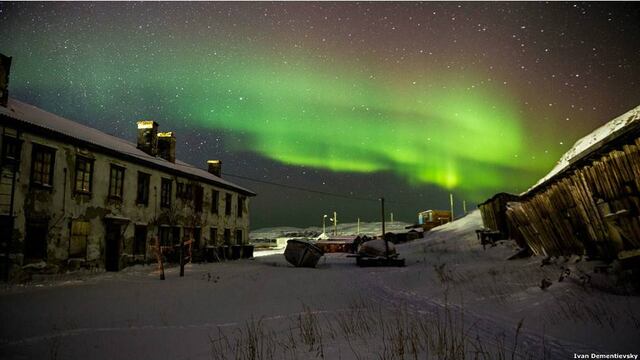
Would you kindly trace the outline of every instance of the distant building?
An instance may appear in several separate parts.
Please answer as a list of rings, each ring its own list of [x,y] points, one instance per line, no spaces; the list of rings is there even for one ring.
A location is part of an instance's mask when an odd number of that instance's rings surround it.
[[[451,221],[451,211],[447,210],[427,210],[422,212],[418,213],[418,224],[422,226],[425,231],[429,230],[437,226],[447,223]]]
[[[159,133],[157,123],[153,121],[137,121],[137,145],[8,97],[5,78],[0,84],[5,86],[0,92],[0,217],[1,252],[6,263],[21,265],[43,261],[50,265],[103,267],[110,271],[116,271],[129,264],[151,260],[156,252],[151,248],[153,239],[158,239],[162,246],[170,247],[182,239],[192,240],[196,248],[212,245],[246,243],[249,231],[249,198],[256,195],[252,191],[221,178],[221,161],[210,160],[206,171],[175,159],[175,134],[171,132]],[[8,66],[0,70],[0,77],[8,73]]]

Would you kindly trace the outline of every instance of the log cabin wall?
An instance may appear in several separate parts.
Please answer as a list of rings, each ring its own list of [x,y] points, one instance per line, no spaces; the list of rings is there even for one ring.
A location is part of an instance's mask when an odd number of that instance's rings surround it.
[[[556,256],[576,254],[609,260],[614,259],[620,251],[640,248],[640,135],[636,129],[631,137],[607,145],[603,150],[576,164],[543,188],[528,194],[519,202],[510,202],[507,207],[507,216],[511,225],[518,229],[533,252],[539,255]]]
[[[519,196],[512,194],[504,193],[500,193],[493,196],[493,197],[478,205],[481,215],[484,227],[492,230],[499,231],[504,239],[512,239],[516,241],[520,247],[527,247],[526,242],[518,230],[508,220],[506,213],[507,203],[518,200]]]

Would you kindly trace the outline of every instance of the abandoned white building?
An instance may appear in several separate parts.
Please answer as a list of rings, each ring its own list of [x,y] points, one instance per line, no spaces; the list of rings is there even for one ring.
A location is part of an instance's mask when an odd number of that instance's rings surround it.
[[[40,261],[63,267],[71,263],[79,263],[115,271],[128,264],[153,259],[155,238],[164,246],[176,245],[181,238],[193,240],[193,247],[203,249],[206,245],[241,244],[247,242],[249,229],[249,198],[256,193],[221,178],[221,161],[213,160],[208,161],[208,172],[175,159],[176,140],[173,133],[158,133],[158,123],[151,121],[137,121],[137,145],[10,98],[6,97],[0,104],[1,147],[0,210],[0,232],[3,254],[9,254],[11,263],[19,265]]]

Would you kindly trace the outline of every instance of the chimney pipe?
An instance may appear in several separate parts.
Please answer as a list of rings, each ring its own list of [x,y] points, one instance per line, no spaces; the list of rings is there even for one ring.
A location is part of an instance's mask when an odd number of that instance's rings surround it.
[[[222,164],[221,160],[209,160],[207,161],[208,167],[208,172],[216,176],[221,177],[221,168]]]
[[[176,140],[174,132],[159,132],[158,135],[158,155],[162,158],[170,162],[175,163],[176,157]]]
[[[143,120],[137,122],[137,148],[152,156],[156,156],[158,149],[158,140],[157,136],[158,132],[158,125],[155,121],[149,120]]]
[[[9,94],[8,88],[10,68],[11,67],[12,57],[8,57],[0,53],[0,106],[7,107],[8,97],[8,92]]]

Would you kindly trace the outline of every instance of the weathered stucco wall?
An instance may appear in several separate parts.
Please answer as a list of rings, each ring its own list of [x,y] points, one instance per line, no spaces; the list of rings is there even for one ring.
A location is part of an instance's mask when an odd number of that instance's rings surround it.
[[[12,256],[18,264],[22,264],[25,245],[25,234],[27,222],[42,220],[46,222],[48,235],[46,255],[46,262],[60,263],[70,259],[69,252],[72,220],[81,220],[90,222],[85,261],[104,267],[105,247],[105,218],[122,219],[124,231],[121,240],[121,256],[124,262],[130,262],[133,252],[135,225],[147,225],[146,253],[136,260],[151,259],[154,255],[149,246],[153,237],[158,236],[159,225],[181,226],[181,236],[185,227],[201,227],[201,237],[198,245],[222,244],[224,229],[230,229],[232,242],[235,243],[236,230],[242,230],[242,242],[248,242],[249,220],[249,198],[231,190],[177,176],[100,153],[29,133],[22,133],[18,136],[22,141],[20,161],[17,169],[13,211],[15,218],[11,247]],[[53,185],[50,189],[30,184],[33,144],[43,145],[55,150]],[[76,155],[94,159],[91,194],[82,194],[74,191]],[[176,198],[177,182],[197,184],[203,187],[203,203],[202,212],[194,212],[194,201],[184,201]],[[112,164],[125,168],[123,194],[121,202],[108,197],[110,170]],[[147,206],[136,203],[138,171],[150,174],[149,201]],[[171,206],[170,210],[160,207],[161,178],[172,179]],[[219,191],[218,215],[211,212],[212,189]],[[225,215],[225,195],[232,194],[231,215]],[[237,204],[240,195],[245,198],[243,216],[237,217]],[[217,228],[217,239],[209,239],[211,227]],[[3,128],[3,133],[15,134],[17,129]],[[3,167],[5,182],[10,170]],[[10,234],[2,234],[3,238]]]

